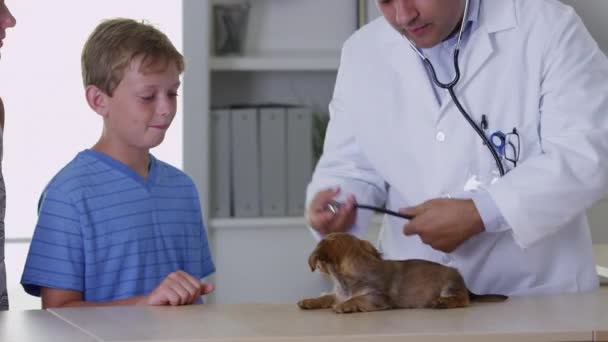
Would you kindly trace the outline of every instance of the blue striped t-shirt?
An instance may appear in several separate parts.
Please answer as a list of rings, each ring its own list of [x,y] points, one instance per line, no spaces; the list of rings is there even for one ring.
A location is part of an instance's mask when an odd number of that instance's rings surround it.
[[[38,221],[30,248],[21,282],[26,292],[39,297],[41,287],[80,291],[85,301],[110,301],[148,294],[172,271],[182,270],[200,279],[214,272],[215,268],[210,253],[196,188],[191,179],[183,172],[150,156],[151,162],[148,178],[144,179],[132,169],[104,154],[93,150],[82,151],[53,178],[41,197]]]

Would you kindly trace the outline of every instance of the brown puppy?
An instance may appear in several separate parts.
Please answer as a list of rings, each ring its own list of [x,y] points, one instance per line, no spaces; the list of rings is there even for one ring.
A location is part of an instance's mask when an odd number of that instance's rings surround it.
[[[330,275],[334,283],[334,291],[317,298],[304,299],[298,302],[298,306],[303,309],[316,309],[331,308],[338,313],[366,312],[371,311],[402,308],[455,308],[468,306],[471,300],[488,301],[504,301],[508,297],[500,295],[475,295],[468,290],[461,275],[456,269],[425,260],[405,260],[399,261],[383,260],[375,247],[368,241],[359,239],[347,233],[331,233],[319,242],[308,261],[312,272],[317,268],[322,272]]]

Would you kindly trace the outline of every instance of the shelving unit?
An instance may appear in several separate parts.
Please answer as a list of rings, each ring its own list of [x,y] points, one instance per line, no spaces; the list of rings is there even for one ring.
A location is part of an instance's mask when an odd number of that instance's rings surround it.
[[[332,93],[339,62],[341,45],[356,28],[356,0],[341,0],[329,2],[321,0],[295,1],[259,0],[251,3],[245,38],[243,55],[214,55],[215,44],[210,44],[208,71],[210,88],[210,107],[223,107],[240,104],[278,103],[311,107],[316,112],[326,112]],[[210,228],[228,228],[233,224],[239,227],[249,224],[256,226],[261,219],[227,218],[218,221],[211,217]],[[275,226],[296,221],[303,225],[301,217],[294,218],[261,218],[262,222]],[[213,15],[213,3],[235,3],[231,0],[220,0],[212,2],[210,10]],[[213,26],[209,31],[213,40]],[[353,12],[351,17],[344,16],[349,12]],[[223,222],[218,227],[216,222]]]
[[[286,103],[310,106],[317,110],[326,110],[331,98],[339,62],[341,45],[356,29],[356,0],[289,0],[250,0],[251,8],[244,55],[240,56],[213,56],[212,1],[184,1],[184,49],[187,67],[184,77],[184,113],[202,113],[184,117],[185,155],[197,158],[184,157],[184,169],[194,178],[200,194],[204,214],[210,213],[212,175],[210,166],[211,160],[210,108],[238,103]],[[295,217],[217,218],[209,216],[204,217],[217,270],[212,280],[217,287],[210,300],[220,303],[263,302],[295,302],[300,298],[318,295],[330,287],[329,281],[316,273],[311,273],[307,263],[308,257],[316,244],[307,227],[303,215]]]

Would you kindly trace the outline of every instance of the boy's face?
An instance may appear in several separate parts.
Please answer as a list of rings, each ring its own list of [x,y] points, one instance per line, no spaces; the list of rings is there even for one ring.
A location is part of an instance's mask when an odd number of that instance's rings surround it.
[[[460,22],[464,12],[465,0],[378,0],[378,6],[383,15],[390,24],[399,32],[404,35],[421,48],[429,48],[434,46],[449,37],[451,33],[455,30]]]
[[[107,137],[120,146],[131,149],[149,149],[159,145],[163,141],[165,134],[171,123],[176,113],[177,92],[180,85],[179,77],[180,73],[174,63],[168,63],[166,69],[155,65],[147,70],[140,70],[142,58],[137,56],[125,71],[123,78],[114,91],[112,97],[106,97],[107,111],[104,121],[104,130]]]
[[[3,45],[3,40],[6,35],[6,29],[12,27],[16,26],[16,20],[7,7],[4,0],[0,0],[0,49]]]

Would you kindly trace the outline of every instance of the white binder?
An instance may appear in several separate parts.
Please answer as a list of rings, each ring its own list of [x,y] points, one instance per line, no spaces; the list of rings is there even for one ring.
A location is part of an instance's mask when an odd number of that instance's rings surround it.
[[[313,126],[312,109],[305,107],[288,107],[287,112],[287,201],[288,215],[293,216],[300,216],[304,214],[305,208],[305,192],[307,184],[310,182],[313,168]]]
[[[223,109],[217,108],[211,110],[211,136],[212,140],[211,153],[211,207],[211,211],[210,216],[218,218],[231,216],[231,179],[230,175],[231,165],[231,139],[230,110],[226,108]]]
[[[232,174],[234,213],[234,217],[255,217],[260,216],[260,190],[259,143],[257,109],[254,107],[232,107],[231,112],[232,142]]]
[[[262,216],[286,216],[287,212],[287,169],[287,150],[286,131],[287,127],[286,122],[286,107],[277,105],[275,106],[263,106],[259,107],[260,130],[260,159],[261,210]]]

